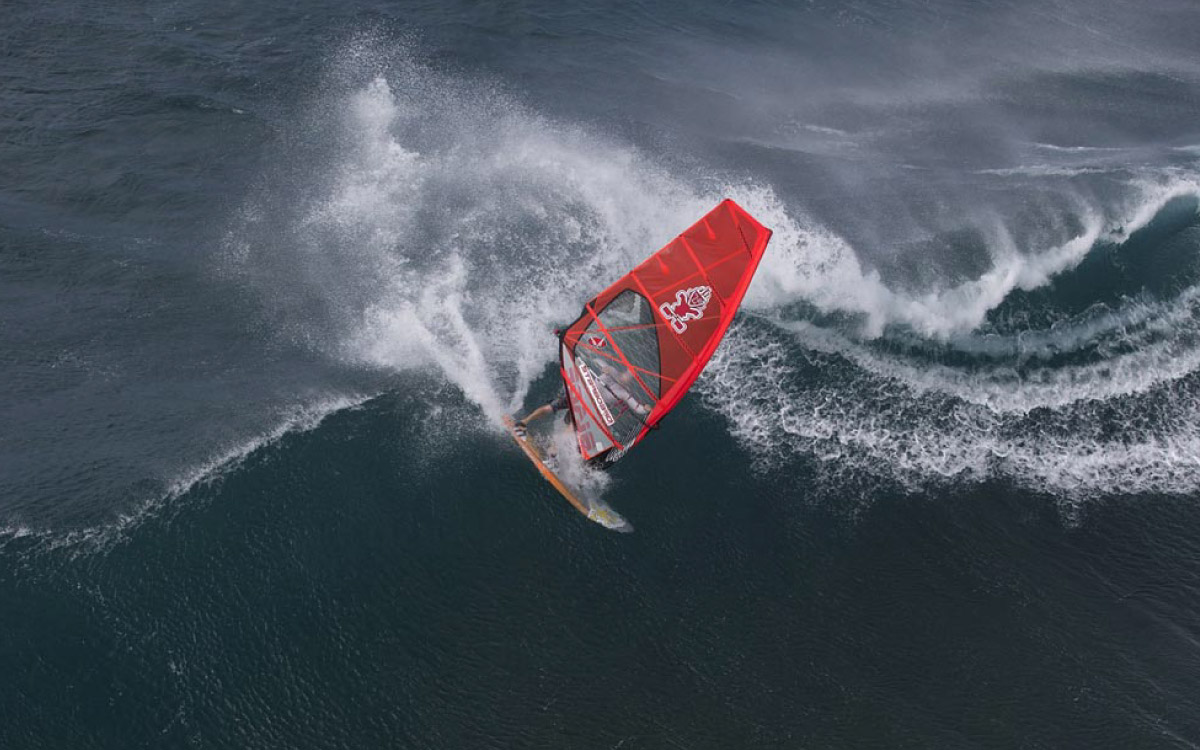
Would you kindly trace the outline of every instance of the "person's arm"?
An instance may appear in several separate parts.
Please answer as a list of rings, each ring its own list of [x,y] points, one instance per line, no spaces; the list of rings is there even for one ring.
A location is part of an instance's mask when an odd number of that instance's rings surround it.
[[[551,404],[546,404],[540,407],[539,407],[522,419],[517,420],[520,423],[525,424],[545,416],[551,413],[553,409]]]

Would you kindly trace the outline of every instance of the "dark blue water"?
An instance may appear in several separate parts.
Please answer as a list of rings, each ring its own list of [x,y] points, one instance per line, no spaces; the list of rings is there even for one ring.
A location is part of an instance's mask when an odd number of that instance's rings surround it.
[[[797,4],[340,3],[6,4],[0,44],[0,747],[1171,748],[1200,746],[1200,12],[1192,2],[816,2]],[[725,196],[736,199],[776,233],[741,316],[691,397],[607,478],[603,497],[638,528],[621,536],[584,521],[539,478],[499,428],[499,417],[554,393],[554,330],[590,297]]]

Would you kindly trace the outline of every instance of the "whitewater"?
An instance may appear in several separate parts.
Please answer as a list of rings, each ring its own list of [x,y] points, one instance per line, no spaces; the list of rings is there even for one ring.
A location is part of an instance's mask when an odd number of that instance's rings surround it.
[[[972,278],[911,288],[887,280],[845,239],[761,180],[725,172],[679,173],[635,148],[531,112],[515,95],[468,80],[448,78],[405,58],[391,77],[352,69],[378,52],[356,48],[334,77],[345,86],[319,109],[338,114],[309,126],[338,132],[344,143],[289,236],[296,272],[318,280],[308,291],[331,296],[319,339],[331,356],[390,370],[432,369],[460,389],[494,426],[503,413],[521,410],[532,384],[553,362],[552,330],[577,312],[578,305],[723,197],[732,197],[775,231],[770,249],[747,298],[744,323],[733,330],[698,388],[704,403],[724,416],[733,434],[764,471],[781,470],[791,459],[816,458],[833,474],[859,474],[915,490],[928,482],[1006,480],[1071,500],[1103,493],[1192,492],[1198,488],[1196,370],[1200,367],[1195,284],[1163,297],[1134,294],[1075,313],[1047,310],[1048,324],[1007,331],[982,330],[1013,295],[1046,289],[1072,274],[1096,249],[1119,248],[1171,207],[1195,216],[1200,181],[1188,168],[1120,170],[1114,197],[1105,201],[1064,190],[1075,211],[1034,245],[1019,241],[1003,218],[989,215],[979,227],[989,260]],[[256,261],[246,248],[263,244],[251,220],[237,227],[232,272],[254,274]],[[1165,414],[1163,420],[1146,424],[1147,409]]]
[[[468,400],[470,408],[431,393],[446,430],[441,439],[500,432],[500,417],[544,396],[554,354],[550,332],[577,313],[580,304],[725,197],[733,198],[774,231],[771,247],[747,296],[741,323],[733,328],[697,388],[701,403],[723,417],[732,435],[762,472],[784,472],[796,461],[813,461],[835,495],[841,483],[914,492],[936,484],[1002,479],[1058,498],[1074,509],[1082,499],[1116,493],[1189,493],[1197,490],[1198,279],[1154,294],[1135,288],[1070,311],[1028,298],[1072,281],[1091,256],[1124,252],[1155,221],[1190,232],[1200,198],[1200,177],[1185,149],[1167,163],[1130,166],[1124,149],[1022,142],[1024,165],[964,171],[1007,193],[1031,188],[1046,199],[1046,207],[1014,216],[982,204],[943,172],[931,177],[932,190],[957,190],[958,216],[906,217],[892,228],[851,224],[842,232],[800,191],[738,168],[712,168],[687,157],[653,155],[623,139],[534,110],[521,91],[484,77],[437,70],[420,61],[421,42],[366,33],[344,44],[327,59],[317,91],[263,162],[259,174],[229,220],[211,269],[216,280],[254,290],[274,335],[341,368],[368,373],[352,387],[322,384],[307,401],[277,401],[256,418],[259,427],[213,443],[159,479],[162,486],[99,527],[121,529],[200,483],[237,467],[242,457],[328,415],[386,393],[408,374],[435,375]],[[860,152],[886,135],[805,123],[787,131],[804,152]],[[967,261],[933,252],[918,274],[896,264],[893,245],[935,248],[966,233],[976,254]],[[8,536],[28,534],[31,527],[17,516],[8,523]],[[71,540],[105,535],[90,528],[71,532]],[[929,171],[929,167],[904,163],[900,172]]]

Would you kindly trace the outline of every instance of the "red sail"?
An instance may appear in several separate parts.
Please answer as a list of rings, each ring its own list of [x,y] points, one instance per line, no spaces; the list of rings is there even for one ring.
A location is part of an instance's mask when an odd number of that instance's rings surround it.
[[[682,234],[586,304],[581,316],[560,334],[561,371],[570,401],[580,451],[587,460],[606,453],[609,461],[619,458],[680,401],[708,362],[736,313],[772,234],[732,200],[725,200]]]

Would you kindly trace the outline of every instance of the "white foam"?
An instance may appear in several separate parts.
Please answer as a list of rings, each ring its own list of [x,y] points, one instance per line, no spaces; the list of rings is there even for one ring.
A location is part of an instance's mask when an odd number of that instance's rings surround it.
[[[1171,202],[1179,199],[1188,198],[1200,200],[1200,180],[1193,173],[1180,170],[1170,170],[1165,177],[1142,177],[1133,184],[1137,189],[1122,207],[1122,214],[1110,224],[1107,238],[1113,241],[1117,241],[1145,227]]]
[[[976,170],[977,174],[1001,176],[1063,177],[1074,177],[1103,174],[1125,171],[1123,169],[1089,166],[1072,166],[1048,164],[1031,164],[1011,167]]]
[[[446,78],[414,64],[397,69],[397,80],[376,77],[345,94],[348,105],[322,108],[340,120],[335,130],[346,141],[295,236],[297,275],[313,294],[325,296],[335,324],[323,347],[343,360],[391,369],[434,368],[463,391],[496,426],[502,413],[519,408],[531,383],[556,356],[552,331],[577,315],[581,306],[615,270],[631,266],[709,208],[720,196],[696,194],[630,149],[537,116],[504,95],[472,83]]]
[[[105,550],[124,540],[146,520],[157,516],[175,500],[201,486],[213,483],[237,468],[250,455],[278,441],[287,434],[309,431],[319,426],[329,415],[359,406],[373,396],[330,395],[318,398],[309,403],[285,409],[274,426],[264,432],[227,446],[186,469],[170,480],[165,491],[148,498],[133,508],[122,513],[113,520],[63,533],[52,530],[38,530],[22,525],[0,527],[0,539],[17,540],[30,538],[36,541],[35,551],[69,550],[75,553],[87,553]]]
[[[1150,492],[1191,493],[1200,487],[1200,465],[1195,448],[1200,447],[1200,401],[1190,384],[1177,382],[1131,397],[1056,403],[1051,407],[996,411],[991,405],[938,390],[914,387],[900,378],[880,377],[845,361],[810,352],[807,359],[770,328],[742,326],[728,340],[699,388],[704,400],[727,417],[733,433],[769,471],[801,457],[818,459],[829,472],[871,477],[915,491],[944,480],[973,481],[1000,477],[1066,498],[1082,498],[1098,494]],[[1022,388],[1018,382],[1009,398],[1016,400]]]
[[[990,273],[964,287],[932,293],[923,304],[887,318],[907,325],[947,347],[977,356],[972,367],[955,367],[913,355],[894,354],[859,336],[781,317],[772,309],[770,297],[757,303],[775,329],[756,322],[735,328],[699,387],[704,399],[728,417],[734,434],[769,469],[803,457],[816,458],[831,474],[865,476],[917,490],[935,482],[1003,478],[1071,500],[1107,493],[1192,493],[1200,488],[1200,399],[1193,381],[1200,368],[1200,290],[1192,286],[1170,300],[1128,299],[1116,310],[1091,311],[1044,331],[1027,331],[1015,336],[973,336],[970,321],[1015,288],[1034,288],[1075,265],[1098,239],[1115,242],[1146,226],[1171,200],[1198,195],[1194,179],[1173,175],[1139,184],[1125,206],[1103,217],[1093,215],[1081,239],[1031,259],[1011,255],[1005,271]],[[967,287],[975,291],[960,298],[972,311],[966,316],[947,316],[948,325],[918,326],[914,309],[933,313]],[[834,309],[862,311],[861,297]],[[857,282],[866,294],[880,294],[873,285]],[[818,270],[826,283],[839,276]],[[885,290],[882,298],[892,305],[896,298]]]
[[[306,404],[297,405],[284,409],[275,425],[264,432],[228,446],[175,477],[163,499],[168,500],[181,496],[199,485],[210,483],[236,467],[248,456],[266,446],[273,444],[287,434],[307,432],[316,428],[330,415],[360,406],[374,395],[355,395],[334,394],[318,398]]]
[[[1104,401],[1142,393],[1200,371],[1200,288],[1192,287],[1169,304],[1129,303],[1128,307],[1099,321],[1086,319],[1078,325],[1059,325],[1052,336],[1008,337],[985,348],[971,345],[976,339],[967,338],[954,341],[955,348],[969,352],[987,350],[1001,361],[965,370],[929,361],[913,361],[877,352],[870,345],[804,321],[775,320],[777,326],[792,333],[808,348],[844,357],[874,376],[901,383],[915,394],[938,393],[1004,413],[1023,414],[1042,408],[1059,408],[1084,400]],[[1053,357],[1088,347],[1104,348],[1105,335],[1112,337],[1112,346],[1130,350],[1084,364],[1058,364]]]
[[[831,231],[793,217],[768,190],[747,190],[747,208],[776,233],[746,303],[751,309],[768,310],[802,299],[825,312],[849,312],[864,317],[861,334],[870,337],[880,336],[887,325],[906,325],[921,335],[942,338],[976,328],[1015,289],[1034,289],[1048,282],[1052,277],[1077,265],[1100,237],[1104,223],[1098,213],[1088,210],[1080,218],[1085,230],[1062,245],[1029,255],[1018,250],[1000,222],[991,226],[993,267],[977,278],[950,287],[918,292],[897,292],[888,287],[876,271],[864,269],[850,245]]]
[[[555,465],[555,472],[570,486],[577,489],[582,498],[600,497],[610,485],[612,480],[611,475],[603,471],[589,467],[581,457],[573,429],[560,422],[556,421],[549,433],[556,454]]]
[[[839,235],[786,208],[770,189],[757,187],[735,190],[749,210],[776,233],[746,302],[750,309],[769,310],[803,299],[824,312],[846,312],[864,317],[860,335],[877,338],[888,325],[904,325],[923,336],[941,339],[975,330],[1013,291],[1038,289],[1055,277],[1076,267],[1100,240],[1118,241],[1142,228],[1170,202],[1181,197],[1200,197],[1200,181],[1183,173],[1156,178],[1140,178],[1130,184],[1125,204],[1105,208],[1078,200],[1075,219],[1083,229],[1065,242],[1052,247],[1018,248],[1002,220],[980,228],[986,230],[992,267],[978,277],[954,285],[919,291],[895,291],[887,285],[876,270],[865,270],[853,248]]]
[[[1078,145],[1066,146],[1044,143],[1035,142],[1030,144],[1036,148],[1052,151],[1063,152],[1101,152],[1122,151],[1126,149],[1118,147],[1109,147]]]

